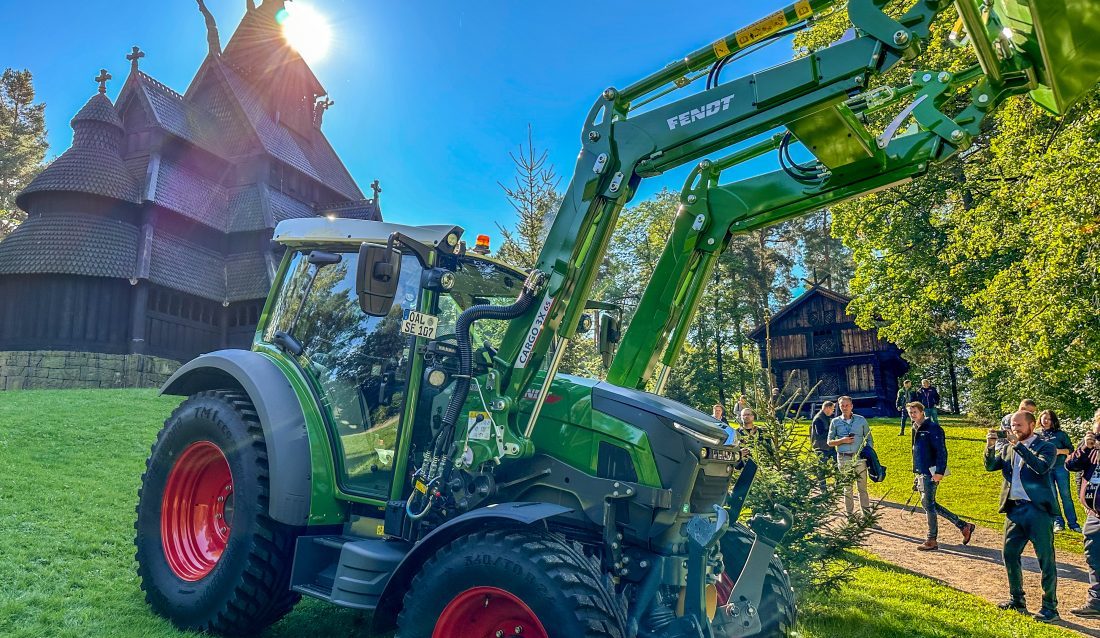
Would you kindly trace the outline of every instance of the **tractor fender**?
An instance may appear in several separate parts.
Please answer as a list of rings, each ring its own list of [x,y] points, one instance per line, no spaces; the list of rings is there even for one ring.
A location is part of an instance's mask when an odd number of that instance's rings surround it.
[[[406,593],[415,575],[428,560],[441,548],[456,539],[474,530],[506,526],[524,526],[574,511],[570,508],[551,503],[529,502],[516,502],[494,504],[472,510],[445,523],[428,534],[411,548],[390,577],[372,618],[372,633],[378,633],[394,628]]]
[[[227,349],[204,354],[183,365],[161,387],[161,394],[188,396],[205,390],[239,388],[246,393],[255,408],[262,427],[268,452],[269,472],[269,516],[276,521],[289,525],[302,526],[307,524],[310,510],[311,484],[311,465],[309,444],[304,413],[290,382],[274,362],[259,353],[236,349]]]

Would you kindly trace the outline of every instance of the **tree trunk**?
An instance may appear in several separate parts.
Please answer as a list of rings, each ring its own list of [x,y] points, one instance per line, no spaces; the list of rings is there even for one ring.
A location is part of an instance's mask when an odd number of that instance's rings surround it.
[[[959,404],[957,374],[955,362],[954,343],[950,341],[947,351],[949,374],[951,386],[951,394],[953,411],[956,415],[960,413]]]

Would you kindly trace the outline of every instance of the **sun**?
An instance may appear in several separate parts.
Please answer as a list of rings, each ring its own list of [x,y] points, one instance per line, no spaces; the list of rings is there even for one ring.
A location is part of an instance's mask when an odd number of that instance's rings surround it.
[[[308,62],[316,62],[324,58],[330,48],[332,37],[331,28],[326,18],[312,6],[299,0],[279,11],[275,18],[282,28],[284,39]]]

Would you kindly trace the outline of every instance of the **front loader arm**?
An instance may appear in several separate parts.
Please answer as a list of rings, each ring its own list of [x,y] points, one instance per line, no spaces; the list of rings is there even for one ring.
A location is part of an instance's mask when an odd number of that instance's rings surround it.
[[[911,86],[892,92],[893,96],[912,95],[915,106],[898,117],[914,116],[921,129],[911,134],[874,141],[880,151],[848,165],[834,167],[831,174],[816,183],[805,183],[780,170],[719,186],[720,174],[732,166],[779,147],[781,134],[717,162],[704,161],[691,173],[681,194],[681,210],[650,282],[643,292],[635,317],[625,334],[608,374],[608,381],[626,387],[644,388],[660,363],[663,374],[672,366],[680,351],[701,295],[718,255],[726,249],[734,234],[766,227],[842,201],[908,181],[925,173],[930,164],[945,161],[964,149],[979,132],[985,116],[1010,95],[1028,90],[1026,81],[994,88],[984,77],[971,91],[971,104],[952,119],[937,108],[955,88],[981,77],[978,66],[957,74],[920,71],[913,76]],[[849,101],[854,107],[866,108],[864,96]],[[659,375],[656,390],[660,394],[667,376]]]
[[[573,176],[535,267],[549,277],[539,303],[509,325],[496,361],[497,377],[492,389],[510,413],[509,423],[529,437],[566,342],[574,333],[622,207],[631,199],[640,180],[741,142],[807,115],[839,104],[862,91],[870,74],[880,73],[918,52],[937,14],[949,5],[942,0],[921,0],[897,21],[881,12],[875,0],[849,1],[853,19],[865,34],[788,63],[735,80],[633,116],[631,104],[643,104],[664,85],[689,83],[685,75],[708,67],[716,61],[802,25],[838,2],[802,0],[722,39],[621,92],[608,88],[592,108],[582,131],[582,146]],[[517,405],[553,343],[558,346],[533,412],[526,423],[519,423]],[[679,277],[682,273],[665,273],[665,277]]]
[[[776,139],[754,144],[719,162],[703,162],[684,191],[684,209],[608,376],[615,385],[643,388],[663,352],[666,365],[674,360],[717,254],[728,245],[731,233],[757,228],[917,176],[970,144],[987,112],[1009,95],[1061,85],[1060,99],[1043,103],[1065,112],[1070,98],[1100,77],[1100,69],[1090,61],[1100,52],[1100,29],[1095,23],[1096,0],[1074,0],[1062,14],[1054,0],[1036,0],[1029,6],[1017,0],[994,0],[992,11],[979,12],[976,0],[956,0],[957,12],[974,42],[978,65],[957,75],[938,71],[919,72],[907,88],[866,90],[869,79],[919,55],[939,14],[953,5],[948,0],[918,0],[896,19],[883,11],[887,0],[850,0],[846,3],[855,36],[784,64],[724,83],[646,111],[640,108],[691,83],[719,61],[807,25],[815,16],[842,3],[829,0],[800,1],[724,38],[621,91],[606,89],[586,117],[576,169],[534,268],[546,276],[536,304],[510,323],[486,384],[496,422],[506,423],[515,443],[510,456],[531,454],[530,436],[568,340],[574,335],[620,212],[643,179],[783,127],[816,154],[822,169],[810,183],[787,172],[768,173],[726,186],[718,185],[720,170],[778,146]],[[1069,60],[1064,69],[1050,68],[1051,51],[1034,43],[1055,41],[1041,32],[1043,12],[1074,26],[1073,38],[1059,40],[1061,59]],[[876,137],[864,126],[867,113],[909,100],[887,131]],[[556,346],[532,409],[521,419],[520,405],[552,346]],[[970,106],[952,118],[940,110],[956,91],[972,86]],[[920,126],[917,134],[895,135],[911,117]]]

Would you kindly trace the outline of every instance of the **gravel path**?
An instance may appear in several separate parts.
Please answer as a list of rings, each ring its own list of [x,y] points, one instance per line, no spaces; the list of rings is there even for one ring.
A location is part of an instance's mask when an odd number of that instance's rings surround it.
[[[1007,580],[1001,556],[1002,532],[981,527],[977,528],[969,545],[962,546],[960,533],[947,521],[940,519],[940,550],[932,552],[919,552],[915,546],[924,541],[927,532],[925,515],[919,506],[911,515],[901,504],[881,502],[879,529],[872,530],[865,548],[887,561],[904,568],[997,603],[1008,599]],[[1057,555],[1059,570],[1058,592],[1059,610],[1063,620],[1058,624],[1083,635],[1100,637],[1100,621],[1080,619],[1068,613],[1070,609],[1078,607],[1085,601],[1088,582],[1086,566],[1082,555],[1067,555],[1063,552]],[[1023,559],[1025,585],[1030,611],[1037,611],[1042,596],[1038,563],[1029,544]]]

